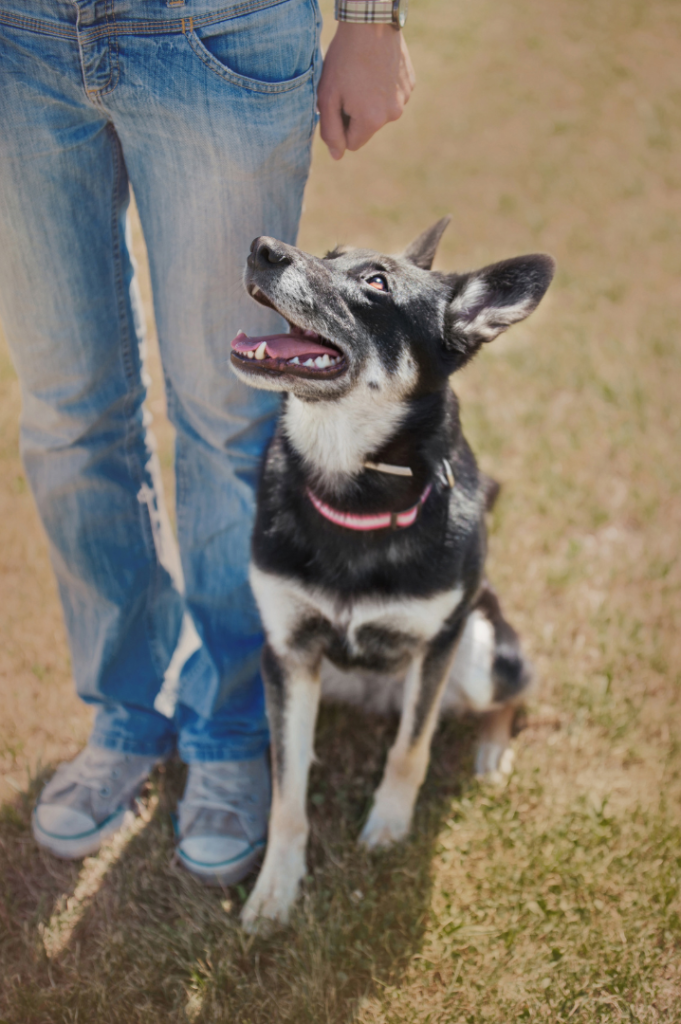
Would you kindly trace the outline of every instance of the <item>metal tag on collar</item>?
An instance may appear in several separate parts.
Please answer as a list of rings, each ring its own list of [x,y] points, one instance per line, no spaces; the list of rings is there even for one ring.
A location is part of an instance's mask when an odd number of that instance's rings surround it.
[[[447,459],[443,459],[442,462],[444,482],[445,481],[451,490],[455,485],[455,479],[451,465]]]
[[[376,463],[369,461],[365,461],[364,466],[365,468],[388,474],[409,477],[413,477],[413,472],[410,467],[400,466],[382,463]]]

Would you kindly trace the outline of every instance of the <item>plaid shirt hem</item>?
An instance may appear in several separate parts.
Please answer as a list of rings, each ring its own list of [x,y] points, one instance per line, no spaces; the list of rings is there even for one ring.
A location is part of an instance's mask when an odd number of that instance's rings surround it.
[[[335,0],[335,20],[358,23],[393,23],[393,0]]]

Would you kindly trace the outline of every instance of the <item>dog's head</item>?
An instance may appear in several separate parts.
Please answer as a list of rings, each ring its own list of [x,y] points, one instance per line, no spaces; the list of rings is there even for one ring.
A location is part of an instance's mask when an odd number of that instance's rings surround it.
[[[245,286],[255,300],[278,311],[290,324],[290,333],[252,339],[240,333],[232,343],[232,363],[239,376],[254,386],[291,392],[303,400],[339,399],[361,380],[369,387],[400,399],[441,389],[450,375],[470,360],[483,343],[489,342],[514,323],[523,320],[535,309],[551,282],[555,266],[551,257],[539,254],[517,257],[465,274],[448,274],[430,271],[436,248],[450,218],[444,218],[416,239],[401,256],[392,257],[361,249],[339,247],[320,259],[266,236],[254,239],[245,272]]]

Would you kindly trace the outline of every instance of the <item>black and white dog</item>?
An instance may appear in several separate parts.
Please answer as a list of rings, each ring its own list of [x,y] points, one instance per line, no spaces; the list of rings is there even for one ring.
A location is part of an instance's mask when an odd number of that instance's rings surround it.
[[[253,386],[288,392],[278,427],[264,463],[253,542],[251,581],[267,636],[262,661],[272,738],[273,798],[266,858],[241,920],[252,931],[261,918],[286,922],[305,868],[306,793],[324,661],[337,667],[330,684],[338,692],[347,677],[349,697],[357,699],[357,685],[371,698],[371,687],[404,679],[400,726],[360,841],[375,848],[403,838],[409,830],[414,805],[428,766],[430,744],[442,702],[479,712],[483,723],[475,770],[482,774],[505,768],[514,712],[530,679],[529,667],[485,577],[485,510],[488,486],[463,435],[449,376],[468,362],[480,347],[534,310],[550,284],[555,264],[547,255],[523,256],[460,275],[430,271],[437,244],[450,218],[445,218],[419,237],[399,258],[365,250],[339,248],[320,259],[268,237],[254,239],[244,276],[252,298],[279,311],[290,324],[290,333],[251,339],[240,332],[232,344],[232,363],[239,377]]]

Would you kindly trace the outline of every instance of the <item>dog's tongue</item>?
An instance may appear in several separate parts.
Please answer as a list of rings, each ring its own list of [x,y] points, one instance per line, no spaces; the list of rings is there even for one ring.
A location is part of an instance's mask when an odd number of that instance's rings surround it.
[[[243,353],[256,350],[264,342],[266,346],[266,353],[271,358],[287,360],[296,357],[308,356],[315,357],[326,354],[337,356],[337,351],[314,340],[304,335],[282,334],[252,338],[240,331],[231,344],[232,349],[238,352]],[[318,334],[313,337],[319,338]]]

